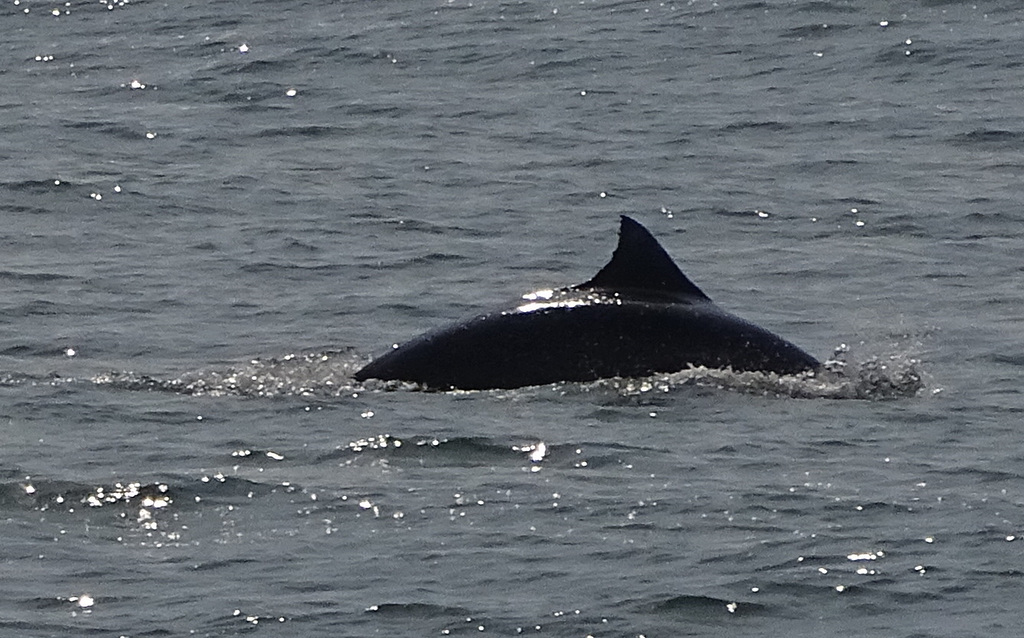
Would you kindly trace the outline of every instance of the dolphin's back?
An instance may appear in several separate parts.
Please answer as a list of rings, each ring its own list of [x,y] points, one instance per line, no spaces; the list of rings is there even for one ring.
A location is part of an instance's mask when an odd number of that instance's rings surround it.
[[[796,346],[759,327],[727,313],[709,301],[699,300],[692,303],[637,301],[613,297],[595,301],[595,295],[566,291],[552,303],[526,304],[515,309],[483,315],[422,335],[373,361],[356,374],[357,381],[372,378],[417,382],[434,389],[466,389],[511,388],[565,381],[584,381],[614,377],[631,377],[672,372],[691,366],[772,372],[789,374],[817,368],[819,362]]]

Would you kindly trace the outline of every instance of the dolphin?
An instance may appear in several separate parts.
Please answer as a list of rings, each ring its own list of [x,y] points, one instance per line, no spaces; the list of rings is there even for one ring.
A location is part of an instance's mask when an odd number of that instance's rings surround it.
[[[818,370],[822,364],[799,347],[768,331],[723,310],[687,278],[648,230],[630,217],[622,215],[618,244],[609,262],[589,281],[568,288],[531,292],[510,307],[486,313],[426,333],[390,350],[355,373],[355,380],[379,379],[414,382],[435,390],[506,389],[568,381],[587,381],[616,377],[635,377],[699,367],[792,374]]]

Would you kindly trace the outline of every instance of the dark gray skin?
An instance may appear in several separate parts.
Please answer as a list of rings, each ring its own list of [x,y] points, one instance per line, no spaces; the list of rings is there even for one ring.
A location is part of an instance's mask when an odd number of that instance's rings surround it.
[[[818,370],[821,364],[800,348],[766,330],[720,309],[680,271],[666,252],[642,225],[623,215],[618,246],[610,262],[590,281],[570,288],[529,294],[514,308],[488,313],[426,333],[375,359],[355,374],[355,380],[377,379],[416,382],[428,388],[473,390],[522,387],[564,381],[586,381],[615,377],[634,377],[678,371],[693,366],[791,374]]]

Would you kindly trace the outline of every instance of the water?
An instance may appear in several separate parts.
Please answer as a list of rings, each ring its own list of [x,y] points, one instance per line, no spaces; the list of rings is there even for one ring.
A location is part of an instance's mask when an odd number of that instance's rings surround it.
[[[1024,204],[1018,9],[1014,3],[629,2],[47,3],[23,0],[0,9],[0,93],[3,326],[0,330],[0,529],[3,535],[0,631],[3,635],[269,635],[815,636],[839,633],[897,636],[1017,635],[1024,503],[1021,467],[1020,223]],[[584,282],[609,258],[622,212],[647,225],[696,284],[720,304],[826,359],[838,348],[846,370],[835,383],[704,371],[499,392],[426,393],[386,384],[352,385],[347,375],[390,344],[536,289]]]

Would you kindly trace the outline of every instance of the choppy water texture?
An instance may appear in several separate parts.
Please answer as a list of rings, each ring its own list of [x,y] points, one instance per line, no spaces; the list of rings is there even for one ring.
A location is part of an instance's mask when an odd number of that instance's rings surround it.
[[[412,2],[20,2],[1,7],[0,300],[0,535],[0,634],[13,635],[589,636],[1015,636],[1019,630],[1024,504],[1021,446],[1023,146],[1019,6],[1009,2]],[[533,290],[584,282],[609,258],[622,212],[647,225],[695,283],[720,305],[831,361],[829,374],[811,378],[690,370],[671,375],[489,392],[432,393],[393,383],[352,384],[351,371],[392,344]]]

